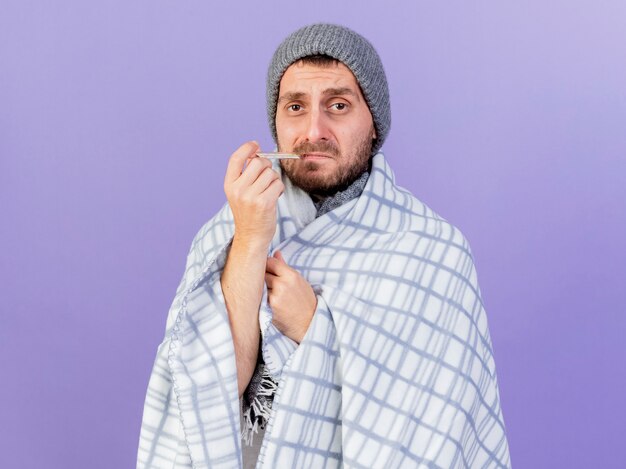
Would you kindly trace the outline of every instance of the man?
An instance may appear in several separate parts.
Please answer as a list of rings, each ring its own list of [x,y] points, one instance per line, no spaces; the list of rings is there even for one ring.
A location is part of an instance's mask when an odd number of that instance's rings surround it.
[[[279,150],[300,155],[300,159],[273,161],[255,156],[261,148],[254,141],[242,145],[230,158],[223,185],[229,203],[195,236],[188,258],[187,267],[169,314],[165,338],[160,346],[147,393],[138,456],[138,467],[497,467],[510,465],[489,334],[469,247],[461,232],[393,182],[393,174],[380,149],[391,125],[387,81],[378,55],[367,39],[344,27],[317,23],[294,32],[277,49],[270,65],[267,84],[268,121]]]

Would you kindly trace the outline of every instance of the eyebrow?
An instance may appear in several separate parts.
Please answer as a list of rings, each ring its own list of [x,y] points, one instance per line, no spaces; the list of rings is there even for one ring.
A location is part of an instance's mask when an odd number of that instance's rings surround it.
[[[296,101],[300,100],[306,96],[306,94],[302,92],[288,92],[283,95],[279,97],[278,102],[279,103],[283,101]]]
[[[330,88],[326,89],[321,93],[325,96],[336,96],[349,95],[354,97],[360,101],[358,94],[354,92],[351,88],[345,87],[341,87],[339,88]],[[301,100],[307,96],[307,94],[303,92],[286,92],[285,94],[279,97],[278,102],[279,103],[283,101],[296,101]]]
[[[324,90],[323,94],[326,96],[330,95],[335,96],[349,95],[355,97],[356,99],[360,99],[359,98],[358,94],[354,92],[351,88],[346,87],[343,87],[339,88],[331,88]]]

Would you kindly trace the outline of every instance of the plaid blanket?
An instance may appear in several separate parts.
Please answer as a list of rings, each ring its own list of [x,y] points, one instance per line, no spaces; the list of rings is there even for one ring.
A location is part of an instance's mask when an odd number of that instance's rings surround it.
[[[371,174],[360,197],[306,223],[293,208],[300,194],[292,187],[278,200],[278,227],[269,252],[280,249],[287,263],[309,280],[318,296],[318,307],[305,337],[299,345],[282,335],[271,323],[271,310],[264,300],[260,312],[263,360],[278,384],[257,466],[261,468],[304,467],[385,467],[472,468],[511,467],[490,337],[470,248],[462,233],[397,184],[382,153],[373,158]],[[168,316],[165,337],[159,348],[146,395],[138,454],[137,468],[241,468],[242,448],[237,380],[233,343],[219,279],[234,231],[232,215],[227,205],[197,233],[189,253],[186,269]]]

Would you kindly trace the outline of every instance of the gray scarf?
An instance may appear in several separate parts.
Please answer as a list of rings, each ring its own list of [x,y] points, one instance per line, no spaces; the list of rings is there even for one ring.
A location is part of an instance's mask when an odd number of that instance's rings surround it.
[[[360,196],[365,186],[369,176],[369,172],[365,171],[361,176],[354,181],[350,186],[343,191],[337,192],[334,196],[318,201],[313,201],[317,210],[316,218],[334,209],[351,200]]]

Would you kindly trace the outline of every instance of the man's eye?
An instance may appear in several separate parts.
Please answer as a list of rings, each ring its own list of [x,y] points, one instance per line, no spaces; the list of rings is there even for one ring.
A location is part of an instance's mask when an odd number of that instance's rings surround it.
[[[297,104],[293,104],[288,107],[289,110],[294,111],[296,112],[301,110],[301,106]]]
[[[341,111],[345,109],[347,107],[345,103],[344,103],[338,102],[340,103],[335,103],[330,107],[334,107],[334,109]]]

